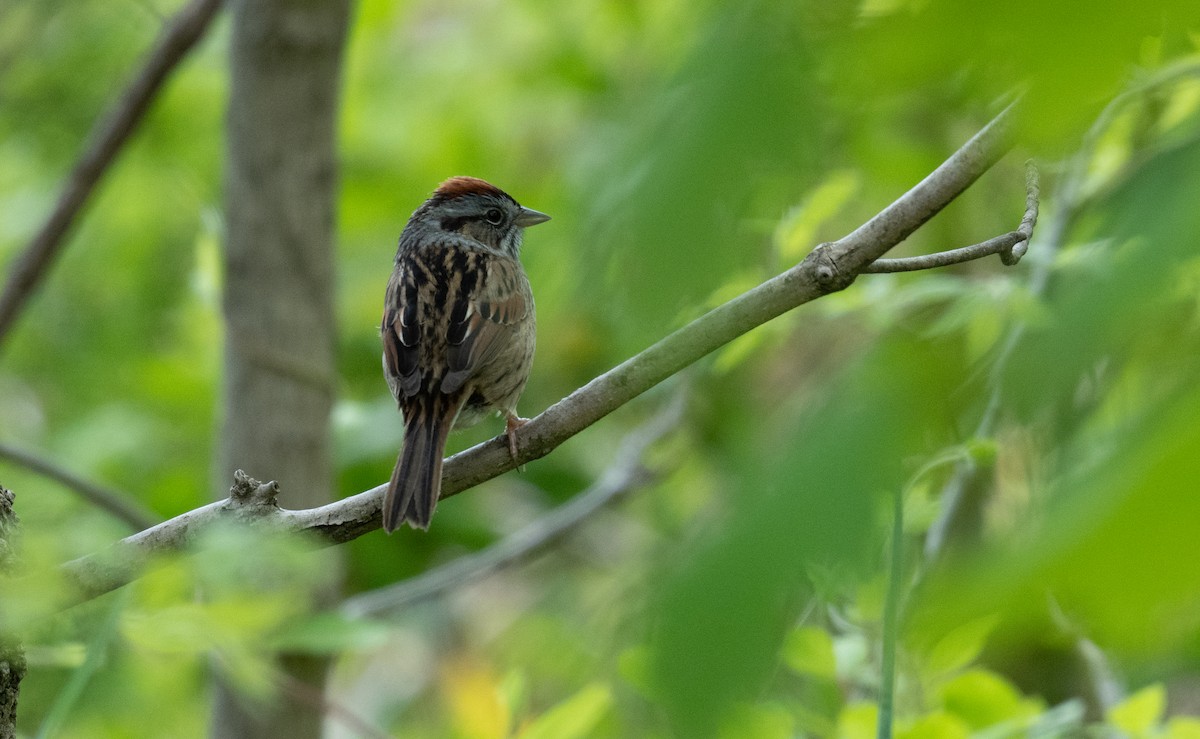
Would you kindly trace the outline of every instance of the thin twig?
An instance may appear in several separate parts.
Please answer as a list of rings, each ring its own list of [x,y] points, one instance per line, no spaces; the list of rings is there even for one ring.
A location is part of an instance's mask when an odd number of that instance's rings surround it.
[[[404,581],[348,598],[340,609],[348,617],[358,618],[391,612],[462,586],[524,559],[560,540],[614,500],[649,483],[656,476],[644,466],[643,459],[647,449],[677,425],[682,418],[686,394],[681,392],[653,419],[627,436],[616,454],[612,465],[598,481],[570,501],[485,549],[459,558]]]
[[[979,259],[997,253],[1004,265],[1011,266],[1017,264],[1026,251],[1038,216],[1040,189],[1038,171],[1033,161],[1028,160],[1026,170],[1026,209],[1018,229],[973,245],[952,250],[914,257],[877,260],[862,269],[862,273],[891,273],[922,270],[952,265]]]
[[[166,24],[156,45],[135,77],[129,84],[114,107],[94,125],[89,135],[89,145],[76,163],[64,185],[54,209],[27,247],[14,261],[0,300],[0,345],[8,335],[21,311],[62,249],[66,235],[96,186],[142,119],[166,79],[188,52],[203,37],[222,0],[193,0]]]
[[[881,259],[865,267],[861,272],[876,274],[924,270],[957,264],[975,260],[994,254],[1002,254],[1013,251],[1015,246],[1026,241],[1026,237],[1018,231],[1013,231],[976,244],[952,250],[925,255],[911,257],[888,259]]]
[[[891,739],[893,726],[896,668],[896,645],[899,626],[901,593],[906,589],[902,581],[903,573],[903,503],[907,487],[894,491],[894,499],[889,574],[883,617],[883,632],[877,739]]]
[[[1024,238],[1007,251],[1001,251],[1000,256],[1003,264],[1010,266],[1016,265],[1027,250],[1038,218],[1040,194],[1040,183],[1038,166],[1032,158],[1026,161],[1026,211],[1016,232]]]
[[[0,457],[57,482],[99,508],[126,523],[135,531],[140,531],[160,523],[162,519],[145,509],[128,495],[99,485],[83,478],[40,455],[0,442]]]
[[[864,266],[872,262],[924,224],[969,187],[1007,151],[1014,106],[1009,106],[927,177],[850,235],[815,249],[803,262],[694,320],[632,358],[596,378],[522,426],[517,432],[520,453],[514,460],[504,437],[497,437],[451,457],[445,463],[441,497],[447,498],[546,454],[619,407],[723,345],[798,306],[849,286]],[[122,586],[136,576],[140,561],[150,553],[182,549],[199,531],[222,517],[230,502],[222,500],[187,513],[115,543],[107,551],[68,562],[63,568],[89,598]],[[328,544],[341,544],[381,527],[381,501],[387,486],[381,486],[321,507],[305,510],[264,509],[261,518],[287,530],[305,531]]]

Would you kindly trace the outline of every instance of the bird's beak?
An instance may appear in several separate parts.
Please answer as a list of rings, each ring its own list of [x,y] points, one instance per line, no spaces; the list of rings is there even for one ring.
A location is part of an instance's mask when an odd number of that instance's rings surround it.
[[[548,221],[551,217],[543,213],[526,207],[522,207],[514,222],[518,226],[523,227],[527,227],[539,224]]]

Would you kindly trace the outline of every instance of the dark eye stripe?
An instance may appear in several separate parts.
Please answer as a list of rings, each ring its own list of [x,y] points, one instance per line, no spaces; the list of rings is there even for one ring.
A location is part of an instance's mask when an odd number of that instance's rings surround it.
[[[459,231],[467,220],[465,217],[446,217],[441,220],[441,228],[446,231],[451,232]]]

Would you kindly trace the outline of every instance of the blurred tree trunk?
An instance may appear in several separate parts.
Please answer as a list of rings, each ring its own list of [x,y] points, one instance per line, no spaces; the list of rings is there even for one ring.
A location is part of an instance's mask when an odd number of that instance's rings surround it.
[[[25,664],[23,651],[18,643],[11,641],[7,635],[0,633],[0,739],[12,739],[15,735],[17,708],[20,684],[25,674]],[[13,495],[0,485],[0,576],[4,575],[11,562],[17,518],[13,510]]]
[[[214,494],[224,498],[236,467],[256,477],[280,482],[282,505],[302,509],[330,501],[333,491],[329,422],[334,390],[333,242],[336,180],[335,131],[341,63],[349,11],[349,0],[238,0],[232,3],[231,90],[227,115],[228,143],[225,181],[226,236],[224,306],[226,329],[223,425],[217,451]],[[274,707],[240,701],[234,685],[218,685],[211,732],[215,737],[319,737],[323,718],[320,707],[286,692]],[[323,688],[327,660],[288,655],[283,662],[291,676],[319,690]]]

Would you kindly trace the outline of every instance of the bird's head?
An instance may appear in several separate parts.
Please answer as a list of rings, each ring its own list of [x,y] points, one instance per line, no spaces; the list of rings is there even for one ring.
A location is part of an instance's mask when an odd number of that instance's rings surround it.
[[[524,228],[548,221],[550,217],[538,211],[523,207],[513,198],[502,190],[484,180],[472,177],[461,176],[451,178],[442,183],[413,216],[440,230],[465,236],[516,257],[519,253]]]

